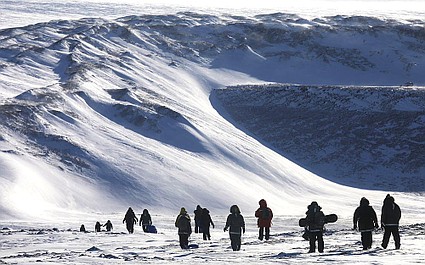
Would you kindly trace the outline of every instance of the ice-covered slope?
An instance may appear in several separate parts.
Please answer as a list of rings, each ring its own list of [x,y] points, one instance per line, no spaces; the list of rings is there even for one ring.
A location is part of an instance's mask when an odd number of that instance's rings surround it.
[[[276,206],[276,213],[295,214],[303,213],[306,204],[315,199],[320,200],[330,210],[349,215],[361,196],[369,196],[372,202],[380,203],[385,193],[364,191],[341,186],[318,177],[281,156],[236,127],[220,115],[220,102],[210,103],[210,91],[229,85],[278,81],[317,83],[399,83],[408,80],[423,84],[420,73],[422,68],[421,30],[419,21],[406,25],[373,19],[336,17],[310,21],[291,15],[278,14],[253,17],[211,16],[192,13],[182,13],[177,15],[127,17],[115,20],[97,19],[84,19],[76,21],[56,21],[0,31],[0,93],[1,163],[0,188],[1,216],[36,216],[40,217],[67,216],[72,212],[121,211],[128,206],[149,207],[166,212],[184,206],[190,208],[199,203],[216,210],[226,212],[230,204],[238,203],[249,212],[256,208],[258,199],[264,197]],[[399,196],[408,212],[415,213],[417,202],[413,202],[409,194]],[[351,42],[363,38],[374,45],[366,45]],[[347,40],[334,47],[335,39],[339,35]],[[326,75],[318,73],[333,72],[337,69],[341,74]]]

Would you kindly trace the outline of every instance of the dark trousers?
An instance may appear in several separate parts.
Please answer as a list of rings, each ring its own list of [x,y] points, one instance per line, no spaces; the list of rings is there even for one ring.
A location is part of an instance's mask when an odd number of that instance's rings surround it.
[[[382,243],[382,247],[386,249],[388,245],[391,234],[393,235],[393,238],[395,242],[395,248],[398,249],[400,248],[400,239],[399,230],[398,226],[385,226],[384,229],[384,234]]]
[[[361,232],[361,237],[362,245],[364,250],[370,249],[372,245],[372,231],[368,231],[364,232]]]
[[[260,227],[259,230],[259,240],[263,240],[263,236],[264,237],[266,238],[264,239],[267,240],[270,238],[270,227]],[[265,232],[265,236],[264,235],[264,231]]]
[[[230,234],[231,246],[234,252],[235,251],[239,251],[241,247],[241,234]]]
[[[134,231],[134,223],[132,222],[126,222],[126,227],[129,233],[132,234]]]
[[[210,228],[209,226],[207,227],[203,227],[202,231],[203,235],[203,240],[210,240]]]
[[[179,239],[180,247],[183,249],[188,249],[189,241],[188,243],[189,234],[179,234]]]
[[[143,226],[142,224],[142,228],[145,233],[149,232],[148,231],[148,225],[144,224]]]
[[[199,220],[195,220],[195,233],[202,233],[202,229],[200,225],[200,221]]]
[[[317,231],[319,232],[310,232],[309,235],[309,242],[310,248],[309,252],[315,252],[316,246],[315,242],[318,241],[318,250],[321,254],[324,250],[324,245],[323,236],[323,232],[321,231]]]

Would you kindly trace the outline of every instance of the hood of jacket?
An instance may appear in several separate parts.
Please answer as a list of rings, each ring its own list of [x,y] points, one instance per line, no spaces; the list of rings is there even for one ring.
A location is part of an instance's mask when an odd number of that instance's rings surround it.
[[[235,214],[240,214],[240,210],[238,206],[236,205],[232,205],[230,209],[230,213]]]
[[[266,200],[263,199],[262,198],[259,202],[260,207],[263,208],[267,208],[267,204]]]

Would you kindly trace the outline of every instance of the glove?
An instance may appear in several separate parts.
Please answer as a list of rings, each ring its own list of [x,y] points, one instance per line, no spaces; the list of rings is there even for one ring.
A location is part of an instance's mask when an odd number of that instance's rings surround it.
[[[243,234],[245,233],[245,227],[242,228]]]
[[[225,233],[227,230],[226,226],[223,230]]]
[[[375,226],[376,229],[379,229],[379,225],[377,223]]]
[[[357,225],[354,225],[353,228],[353,230],[357,230]]]
[[[213,230],[215,227],[213,224],[212,226]]]

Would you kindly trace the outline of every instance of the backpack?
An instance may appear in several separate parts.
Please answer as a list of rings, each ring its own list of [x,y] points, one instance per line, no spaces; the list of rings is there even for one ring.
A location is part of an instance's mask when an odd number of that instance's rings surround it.
[[[314,224],[319,227],[323,227],[325,223],[325,215],[320,211],[318,212],[316,212],[314,218]]]
[[[261,218],[264,219],[269,219],[271,215],[270,209],[268,208],[264,208],[266,209],[262,210],[262,214]]]

